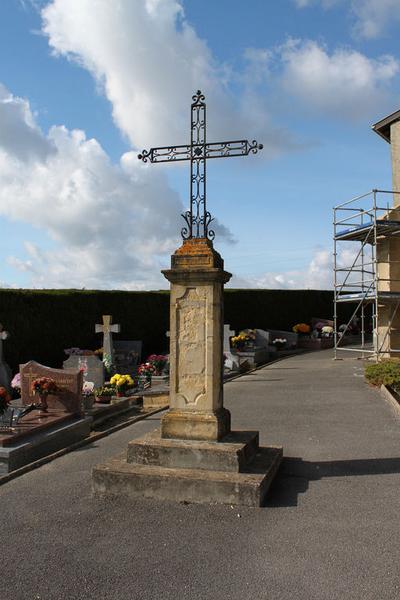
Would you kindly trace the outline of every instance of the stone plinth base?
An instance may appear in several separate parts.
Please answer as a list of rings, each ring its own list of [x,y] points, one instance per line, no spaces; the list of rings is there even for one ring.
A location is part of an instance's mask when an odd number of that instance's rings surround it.
[[[261,506],[282,459],[282,448],[278,447],[258,448],[258,432],[232,432],[219,442],[172,440],[162,438],[157,430],[129,443],[127,454],[116,457],[93,469],[93,489],[96,494],[119,495],[198,503],[217,503],[241,505],[256,507]]]
[[[138,439],[128,443],[127,462],[162,467],[238,472],[254,459],[258,451],[258,432],[232,432],[224,438],[221,443],[213,442],[192,442],[184,440],[171,440],[161,438],[159,430],[155,430]]]
[[[162,438],[188,440],[219,441],[230,432],[230,414],[228,410],[224,408],[220,408],[214,411],[188,411],[177,409],[170,409],[166,415],[162,418],[161,425],[161,434]]]

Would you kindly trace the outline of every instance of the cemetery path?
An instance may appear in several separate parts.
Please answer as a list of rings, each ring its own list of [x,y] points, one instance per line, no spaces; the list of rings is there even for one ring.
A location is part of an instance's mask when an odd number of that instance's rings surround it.
[[[283,445],[285,460],[264,509],[251,509],[226,506],[187,505],[145,500],[96,499],[91,496],[91,467],[124,450],[128,441],[158,426],[160,414],[142,421],[11,481],[0,488],[2,557],[0,564],[0,600],[100,600],[112,598],[116,600],[213,600],[217,599],[248,600],[392,600],[400,596],[399,551],[400,518],[400,419],[375,390],[364,385],[361,363],[353,360],[334,362],[330,351],[302,355],[277,362],[225,385],[225,405],[231,410],[234,429],[259,429],[261,444]]]

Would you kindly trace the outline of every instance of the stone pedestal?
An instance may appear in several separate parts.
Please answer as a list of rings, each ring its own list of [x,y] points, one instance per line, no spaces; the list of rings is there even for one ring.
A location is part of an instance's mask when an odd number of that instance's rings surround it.
[[[93,488],[96,493],[125,495],[194,502],[214,502],[255,506],[261,505],[282,459],[282,448],[259,448],[257,432],[231,432],[229,412],[223,405],[223,286],[232,275],[224,271],[222,259],[207,238],[185,240],[172,257],[171,269],[162,272],[171,283],[170,314],[170,409],[162,418],[161,429],[129,443],[126,453],[93,469]]]
[[[230,431],[230,412],[223,408],[223,395],[222,391],[223,375],[223,285],[230,279],[231,274],[224,271],[222,257],[213,249],[211,241],[201,238],[185,241],[172,257],[172,268],[162,273],[171,283],[170,318],[170,410],[162,420],[161,437],[185,439],[218,441]]]

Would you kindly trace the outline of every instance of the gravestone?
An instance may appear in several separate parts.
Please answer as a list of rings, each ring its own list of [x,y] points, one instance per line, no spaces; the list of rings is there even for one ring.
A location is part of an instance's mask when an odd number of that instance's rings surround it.
[[[230,344],[230,337],[235,336],[235,331],[230,330],[230,324],[224,324],[223,355],[224,353],[225,357],[224,367],[230,370],[230,371],[234,371],[239,370],[239,360],[237,356],[232,352]]]
[[[117,373],[123,374],[136,375],[137,367],[141,360],[142,346],[142,341],[128,340],[119,340],[114,342],[114,364]]]
[[[112,315],[102,315],[103,323],[95,325],[95,333],[103,333],[103,363],[105,357],[109,357],[110,363],[114,365],[114,351],[112,335],[114,333],[120,333],[120,324],[112,324]]]
[[[49,395],[47,400],[49,411],[54,410],[61,411],[71,414],[81,414],[81,400],[83,380],[83,373],[79,370],[72,370],[68,371],[61,369],[55,369],[44,366],[34,361],[29,361],[28,363],[20,365],[21,385],[21,397],[24,405],[34,403],[38,404],[38,397],[31,390],[31,386],[34,379],[41,377],[48,377],[53,379],[59,389],[56,396],[54,393]]]
[[[255,335],[256,333],[255,341],[255,345],[259,347],[266,348],[270,345],[270,336],[269,332],[261,329],[255,329]]]
[[[10,391],[10,384],[12,376],[11,370],[8,364],[4,361],[3,346],[3,341],[9,338],[9,333],[3,329],[3,327],[0,322],[0,386],[4,386],[8,390]]]
[[[272,344],[275,339],[286,339],[287,341],[286,347],[289,349],[296,348],[298,343],[298,334],[294,332],[285,331],[281,330],[267,330],[269,334],[271,343]]]
[[[105,378],[104,377],[104,366],[102,361],[95,355],[87,355],[83,356],[75,355],[71,355],[68,359],[63,362],[63,369],[80,369],[81,365],[80,361],[85,360],[87,365],[87,373],[85,377],[85,381],[89,381],[94,383],[95,388],[99,388],[103,386]]]

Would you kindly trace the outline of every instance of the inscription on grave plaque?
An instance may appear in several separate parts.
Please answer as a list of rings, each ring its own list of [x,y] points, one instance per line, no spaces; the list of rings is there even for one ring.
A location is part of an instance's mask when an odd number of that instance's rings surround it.
[[[81,397],[83,381],[83,376],[82,371],[73,369],[69,370],[57,369],[50,368],[30,360],[27,364],[20,365],[21,383],[21,396],[23,404],[38,403],[38,398],[31,390],[32,383],[36,378],[45,377],[53,378],[59,390],[56,394],[50,394],[47,399],[49,409],[63,410],[68,413],[73,414],[81,414]]]

